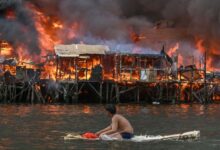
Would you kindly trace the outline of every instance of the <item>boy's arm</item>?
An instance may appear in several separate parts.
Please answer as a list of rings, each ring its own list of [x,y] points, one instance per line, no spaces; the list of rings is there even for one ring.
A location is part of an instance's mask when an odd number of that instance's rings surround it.
[[[109,126],[95,133],[98,135],[99,135],[107,131],[111,130],[112,127],[111,126],[110,124]]]
[[[101,133],[103,134],[108,134],[106,135],[114,133],[118,131],[118,118],[114,117],[112,120],[112,122],[111,129],[104,132]]]

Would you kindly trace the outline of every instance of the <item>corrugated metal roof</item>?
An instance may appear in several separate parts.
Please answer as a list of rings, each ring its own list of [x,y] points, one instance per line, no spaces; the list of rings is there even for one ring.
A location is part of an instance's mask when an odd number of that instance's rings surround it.
[[[93,54],[102,55],[106,54],[107,51],[109,51],[109,47],[104,45],[93,45],[77,44],[74,44],[70,45],[56,45],[55,47],[55,51],[56,55],[60,56],[61,57],[80,57],[78,56],[88,54],[92,55]]]

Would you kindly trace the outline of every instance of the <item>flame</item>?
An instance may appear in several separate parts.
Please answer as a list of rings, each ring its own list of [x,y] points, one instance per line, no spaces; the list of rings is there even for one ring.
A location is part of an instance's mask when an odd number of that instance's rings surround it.
[[[63,27],[62,23],[58,21],[56,21],[52,23],[53,27],[53,28],[58,29],[62,29]]]
[[[215,55],[219,56],[220,54],[219,46],[220,47],[217,43],[219,42],[215,41],[210,41],[208,47],[207,47],[205,43],[206,41],[202,39],[197,37],[198,38],[195,38],[196,43],[196,47],[200,52],[204,54],[206,53],[207,55],[206,62],[207,66],[207,70],[208,72],[213,71],[220,71],[220,68],[217,68],[213,66],[214,61],[212,56]]]
[[[27,6],[31,9],[34,15],[34,17],[36,29],[38,31],[39,35],[40,47],[42,52],[41,55],[46,55],[46,50],[50,50],[51,51],[53,50],[55,45],[58,44],[62,43],[62,42],[57,36],[57,30],[62,29],[63,27],[63,25],[59,19],[54,17],[55,18],[47,16],[37,8],[33,5],[29,3]]]
[[[4,42],[0,43],[0,51],[2,56],[11,57],[18,57],[18,65],[23,66],[27,68],[31,68],[36,69],[32,62],[36,60],[39,62],[41,60],[40,56],[46,56],[51,53],[54,54],[54,46],[58,44],[65,44],[66,41],[75,39],[79,35],[78,31],[81,25],[80,22],[65,23],[59,16],[50,15],[45,13],[39,8],[33,4],[27,2],[26,5],[32,13],[34,24],[38,33],[39,46],[41,51],[40,55],[36,56],[30,55],[29,50],[25,44],[21,43],[15,47],[11,47],[10,43]],[[45,61],[42,70],[41,78],[47,79],[51,79],[55,80],[57,74],[60,79],[75,79],[75,71],[79,75],[79,79],[89,79],[92,73],[92,69],[97,65],[101,64],[100,59],[94,58],[89,58],[87,66],[85,63],[79,64],[79,68],[84,68],[79,71],[73,64],[69,66],[69,62],[64,62],[60,71],[59,74],[56,71],[56,59]],[[140,68],[130,67],[133,69],[131,72],[127,71],[122,73],[118,79],[127,80],[127,81],[134,80],[140,80]],[[179,65],[183,64],[184,58],[178,51],[180,46],[179,42],[172,47],[168,50],[168,55],[173,56],[178,54],[178,59]],[[134,29],[129,30],[131,40],[135,43],[145,38],[144,36],[135,32]],[[218,48],[219,46],[214,40],[210,45],[210,55],[220,55]],[[206,41],[201,38],[196,38],[196,47],[201,53],[205,52],[204,42]],[[16,19],[16,15],[14,11],[9,9],[5,14],[5,18],[10,19]],[[213,61],[209,56],[207,62],[207,67],[209,71],[217,69],[212,67]],[[103,74],[105,79],[117,80],[112,73]],[[132,66],[134,59],[127,57],[125,61],[127,66]],[[138,49],[134,49],[135,52],[138,52]],[[117,68],[110,68],[112,71]],[[85,76],[87,71],[87,77]]]
[[[204,40],[202,39],[197,39],[196,43],[196,47],[201,53],[205,53],[205,47],[203,46]]]
[[[179,43],[176,43],[174,47],[172,47],[168,50],[167,54],[170,56],[175,55],[173,54],[177,53],[178,48],[179,50]]]
[[[45,65],[44,68],[44,70],[41,74],[41,79],[47,79],[56,80],[56,67],[53,65]]]
[[[167,54],[172,57],[173,56],[175,56],[176,54],[178,61],[178,67],[179,67],[184,64],[183,61],[184,63],[184,59],[182,54],[178,52],[179,48],[180,48],[180,44],[178,43],[175,44],[175,45],[168,50]]]
[[[66,39],[73,39],[77,37],[77,31],[80,27],[79,23],[75,22],[69,25],[64,24],[62,20],[56,16],[49,16],[45,14],[38,8],[34,5],[28,2],[27,6],[33,13],[36,29],[38,31],[39,35],[39,46],[41,50],[41,56],[45,56],[50,52],[54,53],[54,47],[55,45],[64,43],[65,39],[62,35],[61,33],[65,34]],[[42,73],[42,78],[47,78],[55,80],[56,76],[56,66],[55,61],[52,65],[51,63],[46,63],[44,66],[44,70]],[[69,76],[70,75],[62,75],[62,78],[66,79],[71,78],[73,78],[73,75]],[[66,31],[67,29],[67,32],[63,32]]]
[[[6,17],[5,15],[6,19],[11,20],[17,19],[16,18],[16,16],[14,11],[10,9],[8,9],[6,13]]]
[[[2,41],[1,43],[0,41],[0,55],[3,56],[11,56],[13,51],[13,47],[7,42],[6,41]]]
[[[74,39],[77,38],[77,32],[76,31],[80,28],[80,24],[78,22],[74,22],[71,26],[70,24],[70,27],[67,33],[67,37],[70,41],[70,39]]]
[[[136,43],[144,39],[146,39],[146,37],[142,35],[138,35],[136,32],[132,31],[130,33],[130,39],[135,43]]]
[[[61,33],[64,33],[68,40],[69,39],[73,39],[77,37],[77,31],[80,27],[79,23],[78,22],[74,22],[69,25],[64,24],[62,20],[56,16],[49,16],[45,14],[38,8],[32,4],[28,3],[28,5],[27,5],[32,11],[34,15],[35,25],[37,30],[39,34],[40,47],[42,52],[41,55],[46,55],[48,50],[53,52],[54,48],[55,45],[64,43],[65,38],[62,35],[61,37]],[[69,32],[63,32],[65,31],[66,30]]]

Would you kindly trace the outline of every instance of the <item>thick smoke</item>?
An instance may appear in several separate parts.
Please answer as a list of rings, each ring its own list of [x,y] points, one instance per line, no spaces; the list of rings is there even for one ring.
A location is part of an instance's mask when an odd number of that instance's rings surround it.
[[[69,39],[65,39],[64,33],[68,32],[68,28],[66,32],[59,33],[59,36],[66,40],[66,43],[78,42],[82,40],[87,40],[86,43],[97,42],[97,40],[105,41],[114,41],[117,43],[132,43],[130,36],[131,32],[134,32],[138,34],[144,33],[147,29],[152,29],[157,21],[164,20],[174,21],[175,27],[181,27],[186,29],[188,35],[194,37],[200,37],[206,40],[206,44],[207,48],[213,48],[212,42],[218,43],[220,38],[220,1],[218,0],[153,0],[74,0],[18,0],[3,0],[0,3],[0,8],[2,12],[10,7],[15,8],[18,18],[16,21],[6,21],[3,17],[0,22],[1,29],[0,27],[1,38],[5,38],[14,44],[22,41],[26,41],[29,48],[32,53],[39,53],[38,48],[38,34],[35,29],[33,21],[31,18],[31,11],[26,7],[25,3],[31,3],[40,9],[49,16],[58,16],[67,26],[74,22],[80,23],[80,28],[78,29],[77,38]],[[220,56],[220,52],[210,52],[210,55],[217,60]],[[19,34],[23,32],[23,27],[26,27],[27,34]],[[220,45],[215,44],[215,48],[220,49]],[[192,41],[193,37],[187,40]],[[220,68],[220,63],[216,63]]]
[[[27,48],[28,49],[30,54],[40,54],[40,50],[38,42],[38,34],[35,27],[34,22],[32,19],[31,11],[25,7],[24,8],[24,3],[20,0],[10,0],[4,1],[2,0],[0,3],[0,9],[2,17],[0,19],[0,38],[1,40],[5,40],[11,44],[14,48],[18,48],[18,47],[22,42],[23,47]],[[16,16],[16,19],[10,20],[4,17],[8,10],[13,10]]]

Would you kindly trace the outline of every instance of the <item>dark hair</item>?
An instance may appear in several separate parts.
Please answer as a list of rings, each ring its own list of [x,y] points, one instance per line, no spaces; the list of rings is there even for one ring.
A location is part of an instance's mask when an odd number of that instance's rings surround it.
[[[116,114],[116,106],[113,104],[107,104],[105,107],[106,111],[107,111],[113,115]]]

